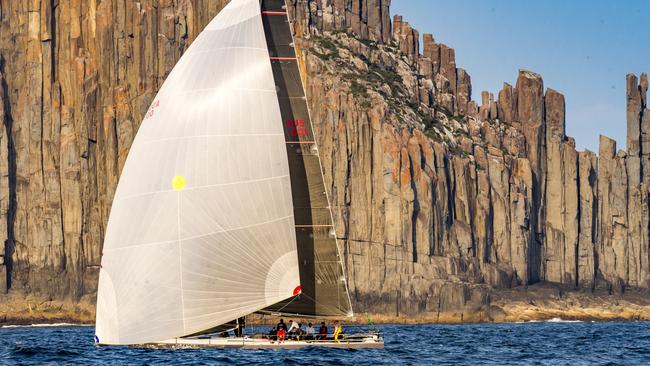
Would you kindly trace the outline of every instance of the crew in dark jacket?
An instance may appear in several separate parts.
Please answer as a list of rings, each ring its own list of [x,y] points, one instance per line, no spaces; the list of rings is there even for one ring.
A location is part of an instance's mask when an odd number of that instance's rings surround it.
[[[326,322],[321,322],[321,326],[320,326],[317,338],[317,340],[326,340],[327,338],[328,333],[328,329],[325,323]]]

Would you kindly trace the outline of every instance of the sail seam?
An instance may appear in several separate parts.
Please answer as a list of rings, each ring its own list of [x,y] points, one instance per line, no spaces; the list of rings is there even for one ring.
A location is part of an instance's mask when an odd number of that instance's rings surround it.
[[[207,92],[215,90],[220,90],[225,88],[221,87],[216,87],[214,88],[199,88],[188,90],[182,92],[176,93],[169,93],[167,97],[175,97],[192,94],[203,92]],[[248,91],[257,92],[272,93],[276,93],[276,89],[267,89],[245,88],[229,88],[227,92],[240,91]]]
[[[185,188],[184,191],[190,191],[208,188],[223,187],[235,185],[255,183],[282,179],[289,178],[289,175],[283,175],[281,176],[277,176],[257,179],[232,182],[207,185]],[[118,198],[114,201],[120,201],[152,195],[174,192],[175,191],[172,189],[163,190],[140,193]]]
[[[283,134],[279,134],[275,133],[276,134],[218,134],[196,135],[185,136],[169,137],[160,139],[152,140],[146,140],[138,143],[138,147],[140,145],[155,143],[159,142],[174,141],[186,139],[202,138],[219,137],[263,137],[280,136],[284,136]]]
[[[183,279],[183,275],[182,252],[182,242],[180,237],[181,235],[181,221],[180,214],[181,206],[180,202],[181,196],[181,192],[178,192],[177,199],[178,204],[177,215],[178,238],[179,258],[179,264],[180,284],[181,306],[181,310],[183,326],[183,333],[186,329],[185,308],[184,298]]]
[[[267,50],[264,48],[254,47],[235,46],[233,46],[235,47],[222,47],[199,51],[193,51],[186,53],[189,55],[208,53],[216,51],[227,50],[239,49],[258,50],[263,51]]]
[[[205,237],[216,234],[227,233],[248,228],[256,227],[271,223],[285,220],[291,218],[293,218],[293,214],[291,215],[271,220],[250,225],[233,228],[226,230],[216,231],[200,235],[189,237],[184,238],[180,238],[180,226],[179,229],[179,239],[175,240],[160,241],[156,242],[137,244],[133,245],[129,245],[117,248],[105,248],[104,253],[122,250],[143,247],[148,246],[173,243],[179,241],[184,241],[196,239]]]

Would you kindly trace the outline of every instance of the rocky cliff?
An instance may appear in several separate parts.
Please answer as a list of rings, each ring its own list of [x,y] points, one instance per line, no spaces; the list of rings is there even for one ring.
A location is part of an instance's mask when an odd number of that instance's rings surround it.
[[[399,16],[389,17],[390,0],[293,0],[291,5],[315,127],[356,311],[402,317],[419,316],[442,321],[501,319],[494,308],[506,292],[537,283],[555,283],[559,288],[611,294],[650,288],[648,189],[650,182],[650,112],[647,108],[647,75],[627,77],[627,150],[617,150],[615,141],[602,136],[599,153],[576,151],[574,141],[565,134],[565,99],[557,90],[545,89],[540,75],[520,70],[515,87],[507,84],[497,93],[482,92],[480,104],[473,100],[470,74],[456,65],[454,50],[425,33],[420,51],[420,34]],[[68,304],[94,302],[103,234],[117,180],[137,128],[155,93],[179,57],[208,21],[226,4],[226,0],[40,0],[18,1],[0,0],[0,118],[0,273],[0,290],[16,310],[24,298]]]

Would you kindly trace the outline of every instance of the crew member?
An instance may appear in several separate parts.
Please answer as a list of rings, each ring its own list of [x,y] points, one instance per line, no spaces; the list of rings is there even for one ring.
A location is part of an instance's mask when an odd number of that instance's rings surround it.
[[[317,338],[317,340],[326,340],[328,335],[328,328],[325,322],[321,322],[320,329],[319,327],[319,332]]]
[[[339,321],[334,321],[333,326],[333,338],[335,341],[339,341],[342,335],[342,330],[343,332],[342,326],[337,322]]]
[[[292,335],[295,339],[295,337],[298,333],[299,329],[299,325],[298,323],[293,321],[294,320],[290,320],[289,323],[289,327],[287,331],[288,336],[292,337]]]
[[[268,336],[269,340],[273,341],[277,340],[277,328],[275,327],[273,327],[269,333]]]
[[[287,327],[283,320],[284,319],[280,319],[279,323],[276,325],[276,329],[279,331],[280,329],[284,329],[286,332],[287,328]]]
[[[311,322],[307,325],[306,332],[304,339],[307,340],[314,340],[315,330]]]
[[[280,343],[281,342],[285,340],[286,340],[287,334],[286,330],[283,328],[277,330],[277,339]]]

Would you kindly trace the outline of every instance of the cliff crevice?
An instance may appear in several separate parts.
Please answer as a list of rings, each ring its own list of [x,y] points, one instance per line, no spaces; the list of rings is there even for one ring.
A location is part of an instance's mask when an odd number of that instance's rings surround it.
[[[16,171],[15,148],[13,140],[11,112],[11,107],[6,96],[7,96],[8,88],[3,74],[4,70],[4,62],[0,57],[0,118],[3,122],[0,131],[0,150],[2,159],[0,162],[0,200],[0,214],[5,220],[0,221],[0,245],[2,245],[0,252],[0,293],[5,293],[11,286],[11,279],[10,275],[13,267],[12,258],[14,251],[14,230],[16,203]]]

